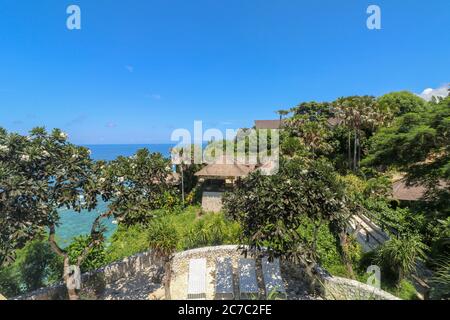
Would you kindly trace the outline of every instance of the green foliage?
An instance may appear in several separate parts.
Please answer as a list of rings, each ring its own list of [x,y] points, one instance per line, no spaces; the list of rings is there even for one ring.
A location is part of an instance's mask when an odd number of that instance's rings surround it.
[[[80,266],[81,272],[86,272],[94,270],[99,268],[105,265],[107,260],[106,261],[105,247],[102,241],[101,243],[95,243],[92,247],[88,249],[88,253]],[[92,240],[89,236],[79,236],[74,238],[72,242],[66,249],[71,264],[77,264],[78,259],[89,246]]]
[[[380,265],[385,273],[390,273],[398,279],[397,283],[399,283],[407,276],[414,272],[416,268],[416,263],[419,261],[424,261],[426,257],[425,254],[427,247],[421,240],[419,236],[415,235],[411,235],[401,238],[392,238],[377,249],[376,263]]]
[[[291,112],[293,112],[294,116],[308,116],[310,120],[327,119],[334,116],[334,111],[331,103],[325,102],[318,102],[313,101],[309,102],[304,102],[291,109]]]
[[[198,217],[199,207],[189,207],[180,212],[170,212],[162,210],[153,212],[157,219],[171,225],[175,229],[178,236],[177,247],[177,251],[192,249],[206,246],[232,244],[238,244],[240,232],[239,224],[226,219],[222,213],[208,214]],[[148,235],[150,226],[142,225],[120,226],[113,235],[111,239],[111,243],[107,249],[107,259],[109,262],[116,261],[135,254],[143,252],[149,249]]]
[[[431,299],[442,300],[440,299],[450,300],[450,257],[446,256],[448,257],[442,259],[438,262],[433,276],[430,282],[432,288],[430,295]]]
[[[153,220],[149,226],[148,233],[147,232],[148,238],[149,246],[157,256],[162,257],[167,257],[173,254],[176,250],[179,240],[179,235],[175,227],[166,220],[163,219]]]
[[[317,234],[320,227],[323,223],[330,222],[335,226],[334,230],[344,230],[343,210],[346,206],[342,186],[337,179],[331,166],[323,160],[308,162],[298,159],[287,160],[281,160],[280,169],[276,175],[264,176],[257,172],[251,174],[237,183],[234,190],[226,194],[223,199],[227,215],[240,223],[242,228],[241,243],[248,244],[251,248],[259,251],[267,247],[267,253],[273,257],[281,256],[291,260],[316,261],[317,255],[315,248],[317,244]],[[297,231],[306,218],[310,219],[314,224],[313,240],[311,241]]]
[[[26,244],[24,248],[16,251],[16,257],[15,261],[6,266],[0,267],[0,292],[7,296],[12,297],[53,284],[62,280],[62,259],[52,251],[48,242],[40,238]]]
[[[238,244],[240,229],[237,223],[227,220],[222,213],[217,213],[215,214],[210,214],[195,220],[191,225],[186,228],[187,231],[183,232],[183,239],[181,246],[183,250],[197,248],[205,246],[212,246],[230,244]]]
[[[147,236],[146,227],[143,225],[136,224],[138,225],[124,226],[120,225],[111,238],[110,243],[106,250],[107,262],[113,262],[118,261],[135,254],[145,252],[149,247]]]
[[[174,206],[179,203],[178,190],[169,183],[169,174],[171,173],[170,162],[159,153],[151,153],[146,149],[140,149],[133,157],[119,157],[115,160],[105,167],[101,183],[102,195],[112,199],[109,204],[109,208],[113,215],[121,224],[129,226],[135,224],[148,224],[154,216],[152,211],[163,207]]]
[[[328,142],[331,135],[331,130],[325,118],[317,116],[318,117],[312,117],[309,115],[297,115],[285,121],[284,130],[286,131],[283,137],[287,134],[288,136],[282,143],[282,151],[288,155],[292,155],[300,151],[300,155],[307,151],[311,157],[316,157],[330,154],[333,150],[333,146]]]
[[[36,290],[49,284],[50,283],[54,283],[60,281],[62,277],[62,259],[53,252],[48,242],[41,240],[36,240],[27,244],[23,250],[19,254],[16,263],[18,264],[25,292]]]
[[[404,279],[394,288],[387,286],[386,286],[385,290],[392,293],[401,299],[406,300],[418,300],[418,295],[417,291],[414,286],[411,282],[405,279]]]
[[[407,172],[408,181],[413,182],[422,182],[431,187],[439,185],[439,179],[450,179],[450,97],[437,104],[433,104],[423,112],[415,113],[409,113],[397,118],[391,127],[384,128],[375,135],[372,140],[372,146],[370,155],[364,162],[368,165],[383,165],[387,166],[391,165],[395,166],[399,169]]]
[[[399,92],[394,92],[386,94],[378,98],[378,103],[383,111],[392,117],[397,117],[403,115],[407,113],[416,113],[425,110],[426,106],[426,101],[414,94],[410,92],[406,91],[401,91]]]
[[[84,209],[91,210],[96,206],[99,193],[96,182],[97,173],[100,167],[91,160],[88,148],[75,146],[67,141],[67,135],[57,128],[48,134],[44,128],[34,128],[27,137],[0,130],[0,265],[9,260],[13,259],[14,250],[23,247],[28,240],[33,239],[47,227],[52,231],[59,219],[57,209],[64,207],[78,211]]]
[[[20,274],[18,271],[16,266],[13,263],[12,265],[4,266],[0,268],[0,293],[6,297],[14,297],[20,295],[22,292],[21,287],[21,283]]]

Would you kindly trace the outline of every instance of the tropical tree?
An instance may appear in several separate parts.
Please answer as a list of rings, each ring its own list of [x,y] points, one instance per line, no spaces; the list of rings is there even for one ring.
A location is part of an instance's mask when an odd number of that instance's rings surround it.
[[[335,116],[335,112],[334,108],[332,104],[328,102],[320,102],[313,101],[309,102],[303,102],[299,104],[295,107],[291,108],[291,112],[292,112],[294,117],[297,116],[307,116],[310,120],[327,119]]]
[[[180,174],[181,178],[181,186],[182,200],[184,206],[185,204],[185,195],[191,192],[195,189],[198,184],[198,178],[194,175],[204,166],[202,163],[202,150],[200,145],[191,144],[187,146],[173,148],[171,151],[172,157],[172,162],[176,167],[176,171]]]
[[[285,110],[279,110],[275,112],[280,116],[280,121],[284,120],[283,119],[283,117],[284,117],[290,113],[289,111]]]
[[[104,167],[100,180],[99,185],[102,195],[110,199],[109,207],[109,215],[112,215],[117,221],[123,225],[128,226],[136,224],[148,224],[154,216],[153,210],[168,207],[172,207],[178,203],[178,190],[174,187],[169,178],[171,173],[171,167],[170,160],[165,158],[159,153],[152,153],[146,149],[140,149],[133,157],[125,157],[121,156]]]
[[[426,109],[427,105],[426,101],[414,94],[408,91],[402,91],[398,92],[394,92],[386,94],[382,96],[377,99],[379,106],[385,113],[388,120],[391,121],[396,117],[409,113],[415,113],[422,112]]]
[[[350,167],[353,171],[357,171],[359,168],[359,164],[362,156],[361,141],[364,136],[365,130],[371,133],[375,131],[378,126],[385,122],[386,113],[380,109],[375,98],[371,96],[352,96],[350,97],[340,98],[334,102],[337,117],[343,121],[343,124],[353,131],[353,157],[351,153],[352,148],[351,145],[351,132],[348,133],[348,160]]]
[[[176,251],[179,240],[179,236],[175,228],[164,219],[152,222],[148,231],[148,237],[149,245],[155,258],[162,260],[164,268],[164,281],[163,279],[166,300],[171,300],[170,288],[172,267],[171,265],[174,252]]]
[[[427,110],[417,113],[408,113],[398,118],[390,127],[381,129],[372,139],[372,145],[369,156],[365,159],[364,164],[374,166],[393,166],[397,169],[407,173],[407,179],[411,184],[418,183],[423,183],[431,188],[439,186],[439,180],[450,180],[450,97],[437,104],[431,105]]]
[[[347,218],[345,211],[345,199],[342,186],[336,178],[330,165],[321,159],[311,162],[296,158],[288,161],[282,159],[278,174],[270,176],[264,176],[259,172],[254,172],[246,178],[238,182],[234,190],[224,196],[224,203],[227,214],[241,224],[243,232],[241,238],[241,243],[247,244],[252,251],[267,254],[270,258],[281,257],[304,265],[314,287],[314,271],[317,261],[317,241],[318,231],[322,224],[328,223],[338,239],[345,239],[339,235],[344,234]],[[310,219],[314,225],[313,237],[310,241],[297,231],[305,218]]]
[[[50,247],[64,260],[64,279],[67,286],[70,299],[79,299],[77,291],[71,284],[74,279],[74,271],[79,267],[93,246],[103,239],[103,229],[101,225],[102,214],[97,217],[91,229],[91,239],[77,259],[75,266],[71,266],[67,251],[61,248],[55,240],[56,228],[59,222],[58,209],[63,208],[71,209],[77,212],[84,210],[92,210],[96,207],[99,194],[97,181],[101,165],[92,161],[89,150],[83,147],[76,146],[68,142],[66,134],[56,128],[50,135],[44,128],[34,128],[27,137],[16,134],[9,134],[4,130],[0,131],[0,250],[0,263],[4,263],[14,258],[14,250],[23,247],[25,243],[43,232],[48,231]]]
[[[329,139],[331,135],[331,129],[326,123],[326,119],[322,117],[311,119],[311,117],[307,115],[297,115],[286,121],[285,130],[287,133],[287,137],[288,141],[293,138],[298,139],[299,143],[305,147],[299,149],[303,151],[305,149],[314,157],[328,154],[333,151],[333,146],[330,144]]]

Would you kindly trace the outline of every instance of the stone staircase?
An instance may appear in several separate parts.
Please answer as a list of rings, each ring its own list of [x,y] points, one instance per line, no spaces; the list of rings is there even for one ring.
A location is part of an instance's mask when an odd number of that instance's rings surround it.
[[[358,242],[363,248],[364,252],[369,252],[374,250],[388,240],[389,240],[389,236],[377,225],[364,215],[362,214],[352,216],[350,223],[350,228],[349,233],[354,234]]]

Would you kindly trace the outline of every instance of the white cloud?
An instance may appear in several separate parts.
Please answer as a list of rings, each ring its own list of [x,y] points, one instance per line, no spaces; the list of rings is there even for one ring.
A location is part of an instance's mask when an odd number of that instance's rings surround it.
[[[132,73],[134,71],[134,67],[130,65],[126,65],[125,67],[128,72]]]
[[[150,98],[156,100],[161,100],[162,98],[163,97],[159,94],[145,94],[145,97]]]
[[[113,128],[117,127],[117,124],[113,122],[108,122],[106,125],[107,128]]]
[[[423,99],[427,101],[431,101],[433,96],[436,97],[447,97],[449,93],[448,91],[449,87],[449,85],[447,84],[435,89],[431,88],[429,88],[425,89],[421,94],[417,95],[423,98]]]

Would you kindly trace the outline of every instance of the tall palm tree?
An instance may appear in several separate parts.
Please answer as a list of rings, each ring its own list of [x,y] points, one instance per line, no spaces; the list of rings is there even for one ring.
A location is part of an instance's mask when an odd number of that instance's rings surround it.
[[[284,116],[287,116],[290,112],[291,111],[283,110],[279,110],[275,112],[280,116],[280,121],[282,121]]]
[[[384,120],[382,113],[378,106],[376,99],[370,96],[353,96],[351,97],[340,98],[336,101],[335,105],[337,116],[344,121],[344,123],[349,129],[353,131],[353,160],[351,154],[351,132],[349,131],[348,141],[349,159],[349,167],[355,171],[359,170],[359,164],[361,157],[361,139],[364,128],[369,128],[373,130],[375,128]]]
[[[163,262],[164,270],[164,277],[163,281],[165,292],[166,301],[171,299],[170,289],[172,266],[171,266],[174,252],[175,253],[179,239],[179,236],[176,229],[166,221],[155,221],[150,225],[148,236],[149,245],[155,258],[160,260]]]

